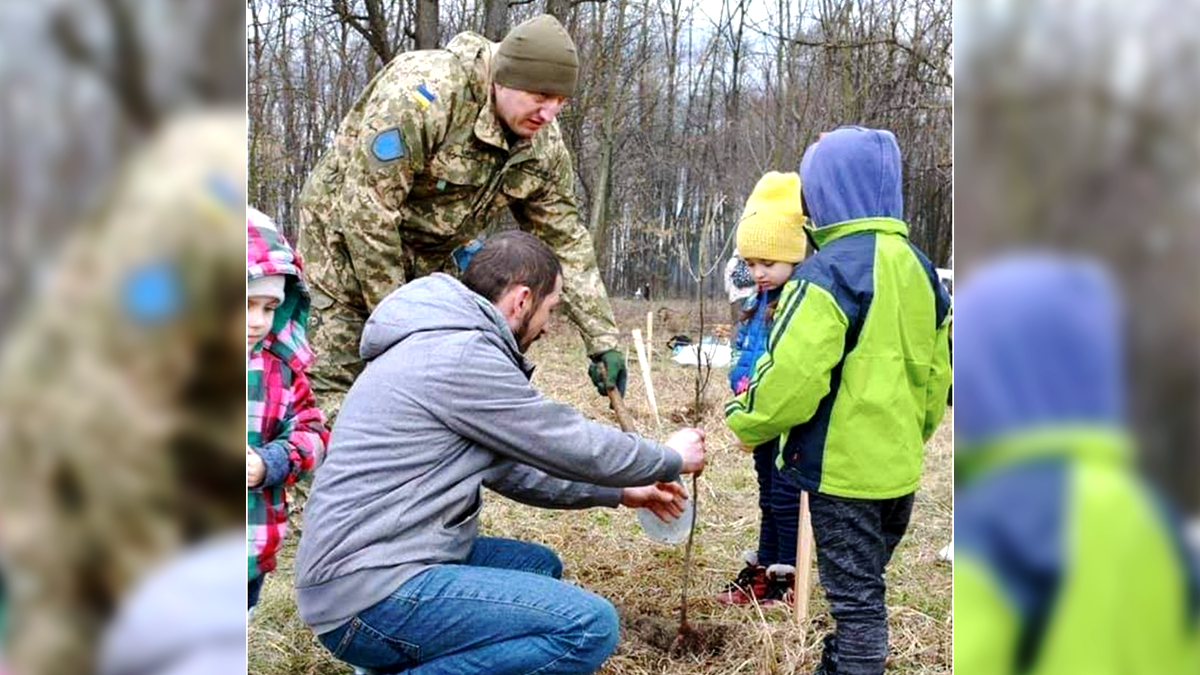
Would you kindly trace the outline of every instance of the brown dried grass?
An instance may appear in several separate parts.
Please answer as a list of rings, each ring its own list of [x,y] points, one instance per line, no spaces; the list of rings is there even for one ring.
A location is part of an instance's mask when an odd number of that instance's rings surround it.
[[[489,493],[483,519],[484,533],[539,542],[555,549],[565,562],[565,578],[609,598],[622,615],[622,638],[616,651],[599,672],[603,675],[776,675],[809,673],[818,662],[821,637],[833,626],[813,570],[813,598],[808,625],[798,628],[787,610],[721,606],[712,598],[740,569],[740,551],[755,547],[757,532],[757,486],[750,457],[736,449],[733,437],[723,425],[722,405],[728,394],[725,369],[716,369],[705,394],[703,417],[710,454],[709,465],[700,481],[700,520],[696,535],[689,606],[689,622],[703,633],[706,649],[674,657],[667,651],[677,628],[684,548],[656,545],[641,534],[632,510],[547,511],[520,505]],[[889,673],[929,675],[951,673],[951,568],[937,561],[935,553],[949,541],[952,525],[952,433],[949,414],[927,449],[925,470],[909,530],[887,572],[890,639]],[[672,363],[664,343],[676,332],[694,335],[698,317],[695,305],[680,301],[653,303],[617,300],[615,308],[628,354],[629,380],[626,402],[634,422],[644,434],[663,438],[692,415],[695,369]],[[350,673],[351,669],[331,658],[296,616],[290,584],[292,540],[280,558],[280,570],[269,577],[250,634],[250,672],[259,675]],[[533,381],[540,390],[596,419],[616,424],[605,399],[598,398],[586,377],[584,348],[573,328],[560,322],[529,354],[538,367]],[[629,333],[634,328],[645,329],[646,311],[656,311],[652,360],[654,385],[664,429],[655,429]],[[728,307],[718,300],[706,309],[706,325],[728,321]]]

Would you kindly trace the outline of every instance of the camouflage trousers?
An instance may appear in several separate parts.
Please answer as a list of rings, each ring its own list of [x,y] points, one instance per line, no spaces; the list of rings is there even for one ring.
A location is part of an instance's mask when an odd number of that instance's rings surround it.
[[[314,288],[311,291],[313,300],[309,315],[308,332],[309,344],[316,358],[308,371],[310,386],[317,404],[325,416],[327,427],[332,428],[348,390],[365,366],[359,356],[358,349],[366,317],[353,309],[335,301]],[[289,525],[297,537],[302,531],[304,510],[311,486],[311,478],[288,487]]]
[[[365,366],[359,355],[359,344],[367,317],[352,308],[331,299],[314,289],[308,327],[309,344],[313,351],[315,359],[308,372],[311,389],[318,405],[326,417],[326,422],[331,428],[349,389]]]

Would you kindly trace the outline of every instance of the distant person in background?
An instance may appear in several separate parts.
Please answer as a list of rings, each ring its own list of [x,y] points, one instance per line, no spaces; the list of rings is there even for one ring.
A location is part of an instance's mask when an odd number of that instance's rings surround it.
[[[1120,303],[1107,272],[1092,262],[1043,254],[1014,257],[989,264],[964,281],[956,297],[958,358],[956,363],[955,468],[954,672],[972,675],[1054,674],[1059,675],[1186,675],[1200,672],[1200,573],[1194,556],[1190,556],[1175,518],[1156,493],[1137,476],[1136,451],[1127,424],[1126,380]]]
[[[730,305],[730,320],[731,326],[737,326],[745,309],[744,305],[748,298],[755,296],[756,284],[745,261],[739,256],[739,251],[735,249],[733,255],[727,263],[725,269],[724,286]]]

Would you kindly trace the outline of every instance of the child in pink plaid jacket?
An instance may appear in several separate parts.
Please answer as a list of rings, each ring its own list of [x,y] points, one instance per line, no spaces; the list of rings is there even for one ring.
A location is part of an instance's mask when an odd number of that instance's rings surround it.
[[[286,533],[288,520],[286,488],[307,477],[323,458],[329,434],[322,413],[316,405],[305,373],[313,358],[305,333],[310,298],[303,280],[300,259],[268,217],[252,208],[248,210],[247,323],[248,430],[247,435],[247,516],[249,592],[249,609],[255,607],[265,574],[275,569],[275,556]]]

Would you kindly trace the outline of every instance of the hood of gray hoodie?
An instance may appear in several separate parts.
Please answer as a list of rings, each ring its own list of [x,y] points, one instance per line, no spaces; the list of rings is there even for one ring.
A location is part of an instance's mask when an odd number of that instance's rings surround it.
[[[367,361],[373,360],[400,342],[417,333],[440,331],[476,331],[487,334],[489,340],[503,349],[529,377],[534,369],[520,352],[516,339],[506,321],[492,302],[469,289],[453,277],[439,272],[408,283],[395,290],[380,304],[367,321],[360,344],[360,357]]]

